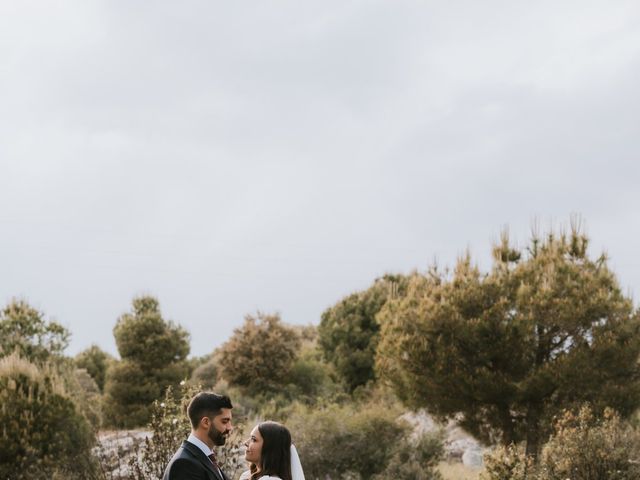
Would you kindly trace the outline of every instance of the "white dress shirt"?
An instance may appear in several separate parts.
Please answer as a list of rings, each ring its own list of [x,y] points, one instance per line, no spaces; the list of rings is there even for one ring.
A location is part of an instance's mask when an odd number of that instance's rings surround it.
[[[198,447],[205,455],[205,456],[209,457],[213,452],[208,446],[208,445],[192,434],[191,433],[187,439],[187,441]]]
[[[209,448],[207,444],[203,442],[191,433],[187,439],[188,442],[196,446],[208,457],[214,452]],[[212,463],[212,465],[219,473],[222,478],[224,477],[219,467],[218,467]]]

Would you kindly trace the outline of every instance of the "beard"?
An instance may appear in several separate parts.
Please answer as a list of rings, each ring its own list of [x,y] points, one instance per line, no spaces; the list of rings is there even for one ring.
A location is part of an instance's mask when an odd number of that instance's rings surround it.
[[[208,436],[211,441],[217,446],[221,446],[225,444],[226,440],[227,434],[219,431],[212,425],[211,425],[208,431]]]

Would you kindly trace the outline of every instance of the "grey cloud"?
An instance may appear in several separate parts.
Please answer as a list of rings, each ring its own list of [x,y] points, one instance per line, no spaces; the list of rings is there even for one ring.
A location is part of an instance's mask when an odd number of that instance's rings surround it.
[[[635,291],[640,283],[633,239],[637,235],[638,124],[640,56],[638,29],[640,10],[636,2],[400,2],[153,2],[25,2],[0,5],[0,103],[0,217],[3,227],[0,243],[0,301],[21,294],[72,329],[74,353],[94,341],[113,351],[112,326],[136,293],[157,294],[166,314],[192,331],[193,354],[204,354],[225,340],[246,312],[280,310],[285,320],[296,323],[317,322],[322,309],[385,272],[424,268],[435,258],[448,265],[468,247],[483,265],[488,266],[490,244],[505,223],[523,243],[533,218],[560,223],[574,211],[584,214],[595,252],[606,247],[623,286]]]

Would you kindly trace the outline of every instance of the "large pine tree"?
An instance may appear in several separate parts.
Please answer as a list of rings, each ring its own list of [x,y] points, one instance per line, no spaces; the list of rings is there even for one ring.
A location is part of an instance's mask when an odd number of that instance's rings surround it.
[[[548,435],[553,415],[587,401],[600,411],[607,405],[627,416],[640,405],[640,319],[630,299],[623,295],[613,272],[609,269],[604,255],[592,260],[587,253],[588,238],[575,226],[569,234],[548,234],[542,239],[534,236],[528,248],[522,251],[511,246],[506,235],[493,251],[494,263],[489,273],[481,273],[468,256],[460,259],[451,276],[434,269],[426,276],[414,278],[408,295],[388,304],[380,316],[382,327],[377,363],[380,374],[393,385],[401,398],[411,407],[424,407],[440,417],[458,419],[465,428],[484,441],[508,443],[526,441],[527,453],[535,456]]]

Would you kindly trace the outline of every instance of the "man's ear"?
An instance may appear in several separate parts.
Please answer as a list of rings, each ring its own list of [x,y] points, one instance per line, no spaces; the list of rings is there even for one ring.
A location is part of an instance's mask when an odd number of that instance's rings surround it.
[[[203,416],[200,420],[199,426],[205,428],[205,429],[209,429],[211,423],[211,419],[209,417],[205,416]]]

